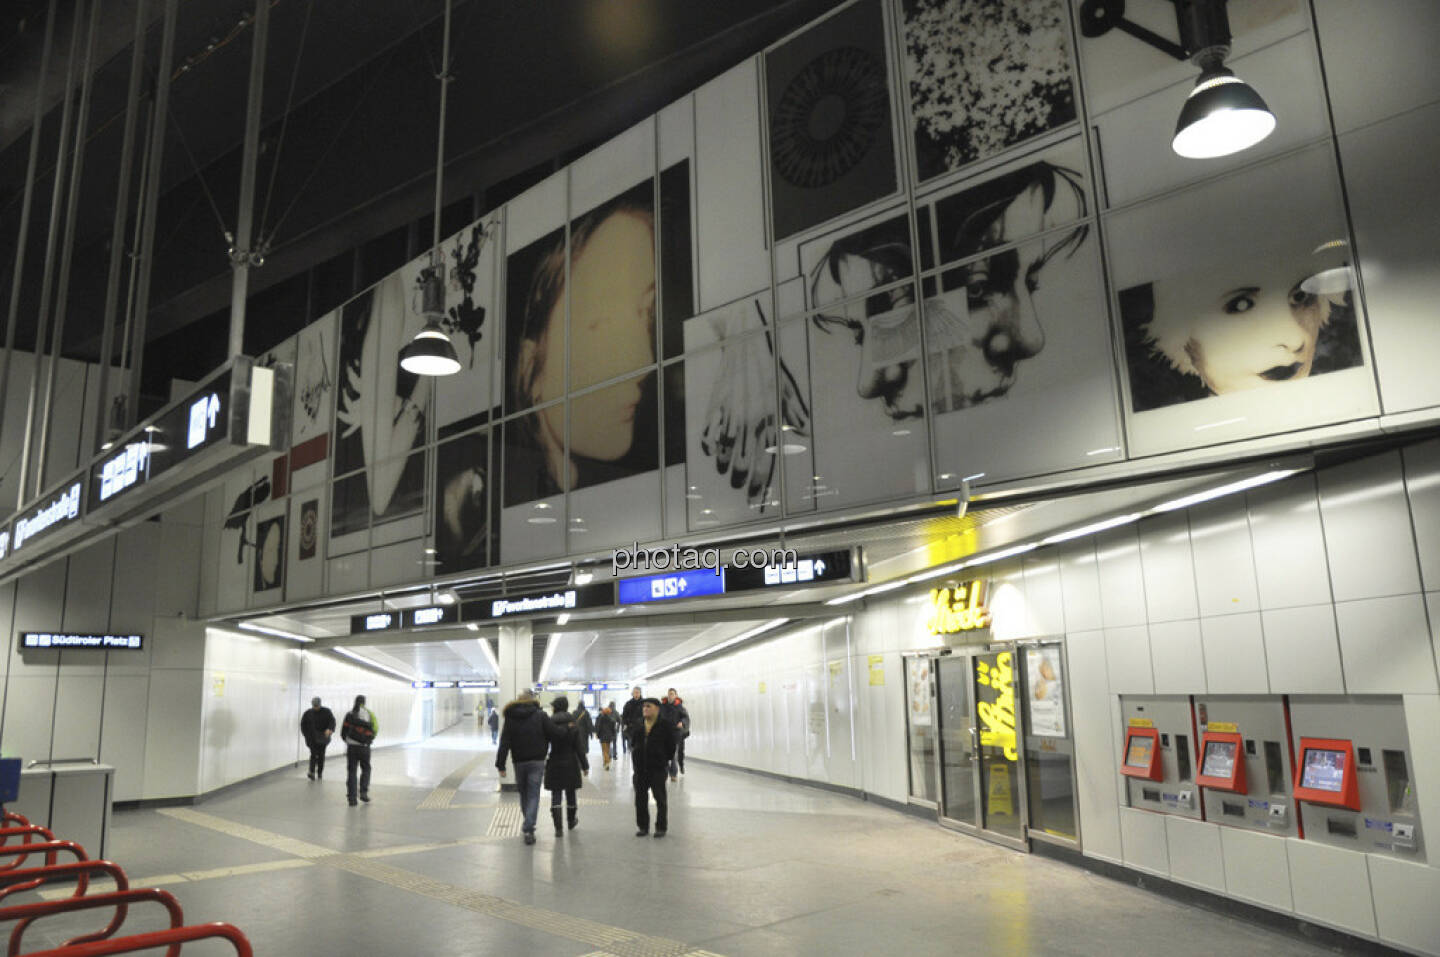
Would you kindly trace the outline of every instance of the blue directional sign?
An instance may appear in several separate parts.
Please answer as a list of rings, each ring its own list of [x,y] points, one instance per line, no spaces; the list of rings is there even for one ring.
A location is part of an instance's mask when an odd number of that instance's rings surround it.
[[[687,599],[725,593],[724,574],[716,574],[715,569],[696,569],[665,574],[625,579],[618,582],[618,603],[624,605],[669,600]]]

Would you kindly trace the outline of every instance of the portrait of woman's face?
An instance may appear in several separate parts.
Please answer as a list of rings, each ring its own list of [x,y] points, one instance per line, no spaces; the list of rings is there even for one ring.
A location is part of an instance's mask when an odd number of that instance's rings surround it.
[[[1182,276],[1154,285],[1155,316],[1148,329],[1171,363],[1198,376],[1212,394],[1226,394],[1306,377],[1311,373],[1320,331],[1329,314],[1330,299],[1303,292],[1298,282],[1273,275],[1245,282],[1243,271],[1237,271],[1241,284],[1226,288],[1207,277]]]

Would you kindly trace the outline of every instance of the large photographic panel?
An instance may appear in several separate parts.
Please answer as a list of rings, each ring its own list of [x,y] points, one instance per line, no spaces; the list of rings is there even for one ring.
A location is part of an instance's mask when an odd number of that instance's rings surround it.
[[[330,438],[334,414],[334,402],[338,384],[337,367],[337,329],[339,310],[324,315],[301,330],[297,338],[291,436],[290,488],[316,484],[324,479],[331,448]]]
[[[499,318],[495,300],[496,240],[499,235],[498,219],[491,217],[464,229],[441,244],[445,267],[445,309],[442,327],[449,336],[461,365],[460,373],[440,378],[436,384],[436,418],[439,435],[442,439],[486,422],[491,415],[497,375]]]
[[[923,183],[1000,153],[1016,144],[1076,120],[1076,101],[1072,77],[1069,20],[1064,0],[903,0],[906,69],[917,180]]]
[[[861,0],[767,52],[765,60],[773,234],[778,241],[895,193],[897,181],[884,17],[879,0]]]
[[[286,534],[286,522],[283,506],[279,514],[257,521],[255,529],[255,558],[253,564],[252,589],[258,601],[278,601],[285,578]]]
[[[464,435],[440,445],[437,450],[433,543],[436,573],[443,575],[489,565],[498,535],[498,528],[492,524],[491,496],[497,492],[490,456],[489,430],[481,430]]]
[[[571,478],[563,447],[564,425],[565,403],[561,402],[540,409],[533,413],[505,422],[503,429],[503,507],[500,512],[500,533],[501,560],[506,563],[564,553],[566,541],[564,489]]]
[[[1337,174],[1329,147],[1319,146],[1112,216],[1106,224],[1124,339],[1130,404],[1128,422],[1133,453],[1149,454],[1277,433],[1376,414],[1378,408],[1368,358]]]
[[[908,212],[902,209],[888,211],[858,223],[850,224],[832,233],[798,245],[798,255],[804,286],[804,301],[806,309],[815,309],[860,295],[868,294],[877,287],[910,278],[914,269]]]

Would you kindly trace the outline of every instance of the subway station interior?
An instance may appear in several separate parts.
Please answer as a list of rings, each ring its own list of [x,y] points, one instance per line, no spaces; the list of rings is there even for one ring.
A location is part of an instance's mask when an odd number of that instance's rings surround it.
[[[569,0],[5,0],[0,13],[0,684],[0,929],[14,954],[534,955],[628,957],[848,954],[1440,954],[1440,874],[1426,828],[1440,826],[1440,198],[1440,7],[1431,0]]]

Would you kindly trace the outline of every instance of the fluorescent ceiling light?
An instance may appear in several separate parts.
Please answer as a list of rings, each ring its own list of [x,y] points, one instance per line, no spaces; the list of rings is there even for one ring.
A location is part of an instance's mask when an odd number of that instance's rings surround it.
[[[333,651],[372,668],[386,672],[408,683],[419,679],[413,676],[405,674],[395,669],[341,647],[334,647]]]
[[[559,615],[556,620],[556,624],[562,626],[568,623],[570,616],[568,612]]]
[[[830,599],[824,603],[829,606],[841,605],[847,603],[852,602],[864,597],[867,593],[863,591],[857,591],[846,595]]]
[[[995,552],[970,559],[967,564],[971,566],[993,562],[1027,552],[1039,547],[1039,543],[1030,542],[1005,548]]]
[[[1194,505],[1283,479],[1301,470],[1292,468],[1271,471],[1204,491],[1181,497],[1155,506],[1151,509],[1151,513],[1161,513],[1190,507]]]
[[[589,571],[577,571],[574,576],[574,583],[577,585],[584,585],[590,583],[593,579],[593,573]]]
[[[480,644],[487,660],[498,678],[501,674],[501,670],[495,654],[488,640],[481,638],[477,640]]]
[[[1085,526],[1052,535],[1042,540],[1040,544],[1045,545],[1053,544],[1087,536],[1136,521],[1140,518],[1143,513],[1136,512],[1101,520]]]
[[[309,637],[247,621],[239,623],[238,627],[245,630],[309,644],[315,640]]]

